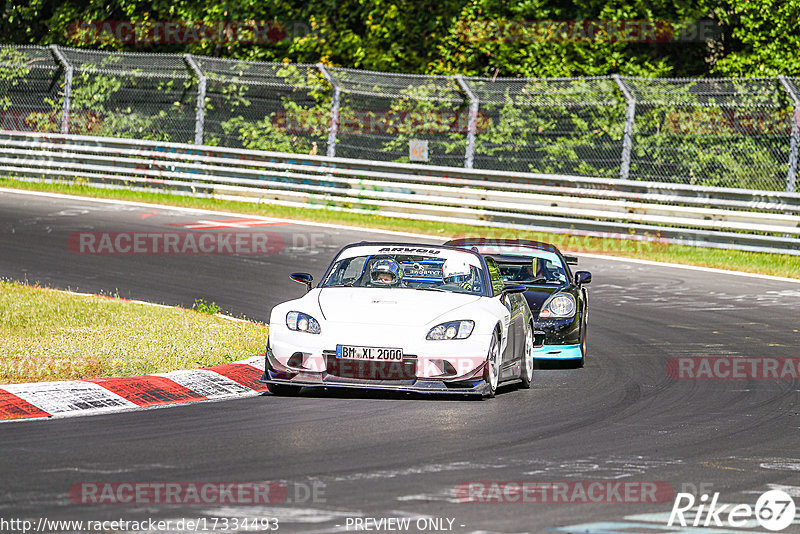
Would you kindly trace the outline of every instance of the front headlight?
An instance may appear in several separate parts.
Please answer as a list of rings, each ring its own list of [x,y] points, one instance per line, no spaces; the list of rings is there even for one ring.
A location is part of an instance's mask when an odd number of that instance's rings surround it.
[[[293,311],[286,314],[286,324],[289,329],[295,331],[300,331],[315,334],[319,334],[321,331],[320,326],[318,321],[309,315],[301,312]]]
[[[474,321],[468,320],[463,320],[459,321],[454,321],[443,323],[432,328],[428,333],[426,337],[427,340],[439,340],[462,339],[468,338],[471,334],[474,328]]]
[[[570,294],[562,293],[553,297],[544,305],[539,313],[539,318],[565,318],[573,316],[575,312],[576,306],[574,297]]]

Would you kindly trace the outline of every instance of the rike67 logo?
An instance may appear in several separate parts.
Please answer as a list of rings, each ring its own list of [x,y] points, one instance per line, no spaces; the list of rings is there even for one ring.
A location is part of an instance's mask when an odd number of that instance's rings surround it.
[[[687,526],[687,515],[691,521],[693,513],[693,520],[690,524],[695,527],[708,527],[712,526],[740,528],[756,526],[752,524],[753,519],[762,527],[771,531],[780,531],[791,525],[795,517],[796,507],[793,499],[789,494],[781,490],[770,490],[761,495],[754,506],[746,504],[718,504],[719,493],[714,493],[710,501],[708,494],[703,494],[698,501],[692,493],[677,493],[667,526],[679,525],[683,527]]]

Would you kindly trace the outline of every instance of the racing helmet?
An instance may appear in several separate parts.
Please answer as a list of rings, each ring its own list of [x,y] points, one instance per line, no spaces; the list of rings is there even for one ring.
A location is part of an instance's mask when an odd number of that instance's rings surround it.
[[[463,284],[471,279],[472,269],[470,264],[462,258],[450,258],[445,261],[442,269],[443,277],[445,283],[459,284]]]
[[[380,286],[394,286],[399,284],[403,276],[403,270],[395,259],[387,257],[378,259],[372,264],[370,271],[370,280],[372,284]]]

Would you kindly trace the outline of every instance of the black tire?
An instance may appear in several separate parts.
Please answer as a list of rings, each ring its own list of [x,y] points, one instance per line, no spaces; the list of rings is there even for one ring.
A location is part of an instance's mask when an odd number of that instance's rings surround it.
[[[487,363],[485,368],[484,377],[489,390],[484,394],[484,398],[494,398],[499,381],[499,376],[501,356],[500,351],[500,336],[496,330],[493,335],[487,355]]]
[[[581,333],[581,339],[580,343],[581,353],[581,358],[575,362],[575,368],[584,368],[585,360],[587,352],[587,324],[585,320],[582,322]]]
[[[276,384],[268,383],[267,387],[270,393],[277,396],[296,396],[300,393],[301,387],[297,386],[293,386],[281,384]]]
[[[534,348],[533,325],[529,325],[526,335],[525,345],[523,347],[523,352],[521,360],[521,372],[520,377],[521,381],[520,386],[521,389],[530,389],[535,368],[533,354]]]

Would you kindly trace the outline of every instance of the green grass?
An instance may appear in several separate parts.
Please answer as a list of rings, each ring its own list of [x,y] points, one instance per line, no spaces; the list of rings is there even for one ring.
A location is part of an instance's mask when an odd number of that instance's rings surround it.
[[[159,191],[147,192],[98,188],[70,183],[46,184],[22,182],[7,178],[0,178],[0,186],[21,189],[54,192],[100,198],[109,198],[185,207],[208,209],[305,221],[322,222],[359,227],[426,234],[443,238],[474,236],[531,239],[553,243],[565,252],[586,252],[733,270],[794,278],[800,278],[800,256],[756,253],[725,249],[715,249],[630,240],[576,236],[564,234],[517,231],[429,221],[392,218],[363,213],[352,213],[323,209],[301,208],[180,196]]]
[[[0,384],[41,381],[139,375],[210,366],[248,358],[263,352],[267,336],[267,328],[259,324],[233,321],[199,311],[151,306],[101,296],[84,296],[4,281],[0,281]]]
[[[195,299],[192,309],[196,311],[210,315],[215,315],[221,312],[221,308],[214,302],[209,304],[203,299]]]

